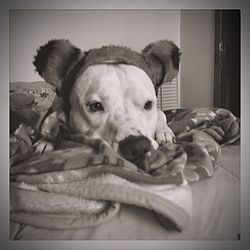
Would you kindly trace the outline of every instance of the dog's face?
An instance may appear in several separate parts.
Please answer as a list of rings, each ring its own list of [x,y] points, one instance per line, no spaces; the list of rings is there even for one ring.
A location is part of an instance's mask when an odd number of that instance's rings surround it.
[[[154,145],[154,136],[157,120],[157,110],[156,106],[157,102],[153,83],[147,74],[139,68],[131,65],[120,64],[116,65],[108,64],[101,64],[99,65],[89,66],[85,72],[77,79],[70,93],[69,101],[71,107],[69,117],[69,123],[71,130],[77,133],[82,133],[103,138],[113,147],[117,147],[120,142],[129,136],[144,136]]]
[[[52,40],[39,48],[33,62],[39,74],[49,83],[55,87],[61,95],[67,115],[63,115],[72,132],[85,134],[103,139],[107,142],[116,150],[129,160],[134,161],[158,145],[155,139],[159,142],[171,141],[173,135],[166,123],[166,119],[163,113],[159,114],[156,107],[156,91],[163,82],[171,82],[178,72],[180,55],[179,48],[172,42],[165,40],[150,44],[139,53],[120,46],[108,46],[83,52],[68,41],[69,40]],[[51,113],[52,123],[49,115],[44,121],[47,138],[56,138],[51,131],[61,132],[59,129],[53,129],[58,112]]]

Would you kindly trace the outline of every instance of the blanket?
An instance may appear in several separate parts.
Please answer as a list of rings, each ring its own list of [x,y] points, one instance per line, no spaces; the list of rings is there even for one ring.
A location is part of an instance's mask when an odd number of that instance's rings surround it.
[[[79,134],[65,134],[57,149],[43,154],[34,152],[34,144],[39,138],[38,128],[24,119],[10,135],[10,218],[12,222],[22,223],[37,227],[51,229],[76,229],[96,225],[110,218],[119,212],[120,205],[124,203],[143,207],[154,211],[159,221],[163,218],[174,224],[177,230],[182,231],[187,225],[192,214],[192,194],[190,190],[190,185],[205,178],[211,178],[216,170],[216,162],[224,145],[238,141],[240,136],[240,122],[229,110],[217,108],[204,108],[200,109],[179,109],[165,112],[169,125],[176,135],[176,143],[168,143],[149,153],[136,165],[121,157],[104,141],[87,137]]]

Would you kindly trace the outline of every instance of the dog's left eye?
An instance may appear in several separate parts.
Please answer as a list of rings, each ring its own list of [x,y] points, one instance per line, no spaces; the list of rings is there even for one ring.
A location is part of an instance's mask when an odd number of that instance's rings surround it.
[[[104,111],[104,109],[101,103],[99,102],[91,102],[93,103],[88,103],[87,106],[89,111],[93,113],[95,112]]]
[[[147,101],[144,106],[144,109],[148,111],[149,110],[151,110],[153,106],[153,102],[151,101]]]

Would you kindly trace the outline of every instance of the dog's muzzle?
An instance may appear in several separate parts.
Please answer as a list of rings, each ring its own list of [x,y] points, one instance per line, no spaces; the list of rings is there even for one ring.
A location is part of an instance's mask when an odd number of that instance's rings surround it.
[[[136,164],[137,163],[145,157],[145,154],[151,150],[151,144],[148,138],[142,135],[136,136],[131,135],[119,142],[119,149],[118,149],[121,156],[122,156],[129,161],[130,161]]]

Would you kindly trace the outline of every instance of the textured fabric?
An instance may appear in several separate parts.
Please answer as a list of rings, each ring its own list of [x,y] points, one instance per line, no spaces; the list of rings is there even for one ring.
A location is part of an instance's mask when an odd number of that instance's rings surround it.
[[[177,140],[176,144],[169,143],[164,145],[157,150],[153,150],[150,157],[146,156],[138,166],[127,161],[118,155],[104,141],[87,138],[82,135],[66,135],[60,149],[42,154],[34,154],[32,144],[35,138],[30,139],[30,127],[21,125],[11,138],[11,220],[17,222],[28,224],[38,227],[54,229],[75,229],[98,224],[113,216],[120,209],[114,204],[119,203],[132,204],[156,211],[159,215],[172,221],[179,230],[184,230],[192,213],[192,201],[189,182],[196,182],[214,175],[217,159],[220,154],[221,149],[216,139],[223,137],[219,142],[227,143],[226,138],[231,142],[239,138],[239,131],[238,120],[228,111],[220,109],[203,109],[203,110],[175,111],[176,117],[170,119],[170,125],[175,132]],[[103,209],[100,208],[100,201],[113,202],[107,206],[102,203]],[[232,119],[231,126],[225,126],[224,122],[228,125],[228,119]],[[67,214],[70,218],[63,220],[62,214]],[[61,209],[53,210],[59,203]],[[90,203],[92,208],[91,213],[89,208]],[[180,122],[183,130],[179,129]],[[52,223],[45,223],[46,219]]]
[[[193,214],[186,228],[181,232],[177,232],[173,224],[168,220],[163,220],[163,217],[159,218],[161,222],[157,219],[154,212],[148,209],[144,209],[141,207],[123,204],[118,212],[112,217],[100,224],[79,229],[57,230],[51,230],[13,222],[10,223],[10,239],[21,240],[239,240],[240,234],[240,144],[228,145],[223,147],[221,157],[217,160],[218,167],[213,177],[194,183],[190,185],[192,196],[192,200]]]

